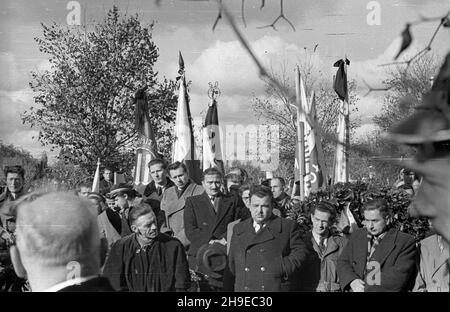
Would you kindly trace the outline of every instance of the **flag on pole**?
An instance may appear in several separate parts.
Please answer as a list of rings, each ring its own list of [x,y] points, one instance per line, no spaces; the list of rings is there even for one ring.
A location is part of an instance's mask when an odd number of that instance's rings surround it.
[[[347,59],[341,59],[334,64],[334,67],[338,67],[334,82],[334,89],[341,101],[338,117],[337,131],[338,141],[336,148],[336,151],[334,165],[334,183],[343,182],[348,182],[348,157],[349,135],[349,106],[348,97],[347,74],[347,66],[351,62]]]
[[[135,129],[137,132],[141,141],[140,145],[136,150],[134,174],[134,184],[137,186],[145,186],[151,182],[151,178],[148,166],[148,163],[153,159],[158,157],[156,141],[151,125],[150,118],[148,114],[149,109],[148,104],[148,100],[145,91],[146,87],[137,91],[135,97]]]
[[[208,168],[215,167],[219,169],[224,174],[224,167],[221,150],[220,139],[220,134],[218,120],[218,116],[217,103],[214,98],[208,109],[203,129],[203,170]]]
[[[195,138],[193,132],[192,121],[189,104],[189,97],[187,92],[184,69],[184,62],[180,51],[179,53],[179,74],[182,75],[178,78],[179,82],[179,92],[177,109],[175,127],[175,138],[174,142],[172,160],[174,161],[184,162],[187,168],[189,177],[198,184],[200,184],[202,173],[200,167],[200,162],[196,154]]]
[[[94,192],[99,193],[100,185],[100,158],[98,158],[97,166],[93,181],[92,188],[92,190],[90,191]]]
[[[312,128],[310,124],[306,122],[305,131],[305,164],[306,168],[305,185],[306,197],[312,192],[317,192],[324,184],[325,179],[324,176],[324,167],[323,152],[319,132],[319,128],[317,127]],[[313,90],[308,107],[308,112],[311,119],[317,125],[317,120],[315,102],[315,95]]]
[[[295,172],[294,177],[295,181],[299,181],[299,189],[300,199],[303,200],[305,195],[305,184],[304,180],[306,168],[305,163],[305,147],[304,140],[305,126],[306,116],[305,114],[307,110],[306,105],[307,107],[306,93],[305,86],[302,78],[300,74],[300,70],[297,65],[295,73],[296,104],[297,118],[297,134],[296,147]]]
[[[351,202],[347,202],[345,205],[344,209],[342,210],[341,214],[337,223],[337,226],[342,232],[347,233],[351,233],[355,231],[358,227],[358,225],[349,207]]]

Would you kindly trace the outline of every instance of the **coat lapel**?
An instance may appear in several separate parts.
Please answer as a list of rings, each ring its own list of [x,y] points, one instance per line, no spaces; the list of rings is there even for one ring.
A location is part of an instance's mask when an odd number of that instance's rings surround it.
[[[371,258],[373,260],[377,261],[382,266],[387,258],[391,252],[395,247],[396,238],[398,233],[396,229],[395,228],[391,228],[391,230],[390,228],[383,239],[382,238],[379,244],[376,248]]]
[[[367,230],[365,229],[360,232],[357,234],[363,236],[361,237],[355,237],[355,238],[354,242],[355,246],[354,252],[355,254],[354,258],[358,266],[354,269],[358,271],[356,272],[359,276],[363,276],[365,269],[367,260],[368,252],[368,245]]]
[[[338,250],[339,247],[335,241],[332,236],[329,236],[327,242],[327,244],[326,249],[323,255],[323,259],[324,258],[330,254],[331,254],[337,250]]]
[[[242,226],[239,226],[233,230],[236,231],[237,238],[238,236],[239,245],[244,246],[244,250],[246,250],[251,243],[255,236],[255,232],[252,224],[253,222],[252,218],[250,218],[242,222]]]
[[[247,248],[253,245],[260,244],[266,242],[270,240],[275,239],[275,235],[276,235],[281,232],[281,219],[278,217],[272,217],[272,219],[268,221],[268,222],[264,228],[259,231],[258,232],[251,241]],[[253,224],[251,223],[250,222],[251,231],[255,232],[254,231]]]
[[[216,224],[219,224],[220,222],[227,213],[228,211],[231,207],[233,203],[229,197],[226,197],[222,195],[219,198],[217,220]]]
[[[167,210],[166,211],[167,217],[185,208],[185,201],[186,197],[191,196],[192,191],[196,184],[190,183],[180,197],[179,199],[178,197],[176,187],[177,186],[173,186],[166,190],[164,195],[171,204],[167,206]]]
[[[440,252],[439,245],[437,239],[437,235],[433,241],[434,247],[433,245],[431,249],[439,252],[439,256],[435,258],[434,266],[432,270],[432,278],[439,272],[442,266],[449,265],[449,269],[450,268],[450,264],[446,264],[449,258],[449,251],[444,248],[443,252]]]
[[[211,202],[209,197],[206,192],[203,192],[201,198],[200,197],[201,201],[199,204],[202,208],[203,207],[200,211],[203,210],[207,215],[208,222],[212,225],[215,224],[216,216],[214,210],[214,208]]]

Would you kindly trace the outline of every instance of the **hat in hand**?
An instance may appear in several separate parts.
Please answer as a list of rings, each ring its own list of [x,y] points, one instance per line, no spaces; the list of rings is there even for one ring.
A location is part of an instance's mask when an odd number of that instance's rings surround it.
[[[223,278],[223,272],[227,264],[227,254],[226,247],[219,243],[208,244],[210,243],[201,246],[198,251],[196,257],[196,262],[198,269],[197,271],[209,277],[216,278]]]

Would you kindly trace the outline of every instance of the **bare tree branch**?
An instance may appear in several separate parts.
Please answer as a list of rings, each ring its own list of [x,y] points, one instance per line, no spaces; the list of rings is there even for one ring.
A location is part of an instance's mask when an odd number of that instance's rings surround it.
[[[440,22],[434,32],[431,38],[428,43],[424,48],[414,55],[408,60],[399,62],[395,62],[384,64],[378,65],[381,66],[402,65],[407,64],[406,69],[410,66],[412,62],[416,60],[420,57],[427,53],[431,50],[431,45],[435,38],[441,27],[448,24],[449,22],[450,11],[443,16],[439,17],[427,18],[422,16],[419,20],[410,23],[410,26],[421,24],[427,22],[433,21],[440,20]]]
[[[213,32],[214,31],[219,21],[222,17],[222,7],[221,8],[220,6],[219,13],[218,11],[218,16],[217,16],[212,28]],[[221,7],[222,6],[222,1],[223,0],[218,0],[220,4],[220,5]]]
[[[369,90],[368,91],[363,97],[365,97],[371,93],[371,92],[376,91],[387,91],[391,89],[393,87],[379,88],[374,88],[369,85],[363,78],[362,80],[363,82]]]
[[[245,17],[245,11],[244,13],[245,5],[245,0],[241,0],[241,10],[242,20],[245,28],[247,27]]]
[[[256,27],[259,29],[267,28],[272,27],[276,32],[277,30],[275,26],[275,24],[279,21],[277,20],[283,19],[291,26],[294,31],[296,31],[296,30],[293,24],[285,17],[284,12],[284,0],[280,0],[280,13],[278,17],[274,20],[272,24],[264,26]]]

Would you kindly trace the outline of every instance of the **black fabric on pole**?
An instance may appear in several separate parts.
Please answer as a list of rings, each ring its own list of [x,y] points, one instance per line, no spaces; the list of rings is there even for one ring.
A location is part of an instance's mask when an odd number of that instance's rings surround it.
[[[347,100],[348,95],[347,84],[347,77],[346,73],[344,69],[344,64],[350,65],[350,61],[347,59],[345,60],[345,64],[343,59],[341,59],[336,62],[335,62],[333,66],[338,68],[335,78],[334,82],[333,87],[335,91],[341,100]]]
[[[213,100],[212,104],[209,106],[205,120],[205,127],[211,125],[218,125],[218,117],[217,104],[216,100]]]

